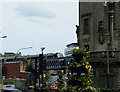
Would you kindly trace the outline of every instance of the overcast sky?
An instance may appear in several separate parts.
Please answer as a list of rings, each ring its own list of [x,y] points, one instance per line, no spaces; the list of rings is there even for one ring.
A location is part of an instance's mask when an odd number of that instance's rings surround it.
[[[22,50],[21,51],[23,55],[28,55],[37,54],[41,53],[41,47],[45,47],[44,53],[52,53],[59,52],[63,53],[65,48],[67,44],[72,43],[77,41],[76,35],[75,30],[76,32],[76,28],[75,25],[78,25],[78,4],[77,0],[69,0],[69,2],[65,0],[56,0],[56,2],[53,0],[43,0],[45,2],[42,2],[42,0],[36,1],[37,0],[30,0],[29,2],[26,0],[18,2],[15,2],[15,0],[8,2],[8,0],[6,0],[0,2],[0,29],[1,33],[0,34],[0,38],[2,35],[6,35],[9,36],[5,39],[0,39],[0,41],[1,47],[0,52],[17,52],[19,49],[24,48],[31,46],[34,48],[30,49],[26,49]]]

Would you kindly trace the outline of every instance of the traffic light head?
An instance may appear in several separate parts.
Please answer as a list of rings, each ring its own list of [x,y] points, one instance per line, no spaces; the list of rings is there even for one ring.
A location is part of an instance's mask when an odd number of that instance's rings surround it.
[[[44,59],[42,63],[42,69],[45,69],[46,67],[46,60]]]
[[[41,62],[44,58],[44,55],[43,54],[39,54],[39,58]]]

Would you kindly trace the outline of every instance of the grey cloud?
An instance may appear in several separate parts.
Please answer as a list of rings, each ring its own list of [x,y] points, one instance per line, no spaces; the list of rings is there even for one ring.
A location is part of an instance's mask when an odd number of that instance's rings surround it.
[[[39,9],[28,5],[20,5],[19,8],[18,6],[16,10],[23,16],[28,17],[33,17],[46,18],[55,18],[56,17],[54,13],[47,10],[47,9],[40,7]]]

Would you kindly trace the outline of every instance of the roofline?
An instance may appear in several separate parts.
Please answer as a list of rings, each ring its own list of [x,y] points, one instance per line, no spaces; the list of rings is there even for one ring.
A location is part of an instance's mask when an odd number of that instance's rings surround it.
[[[71,43],[65,46],[68,47],[71,45],[78,45],[78,43]]]

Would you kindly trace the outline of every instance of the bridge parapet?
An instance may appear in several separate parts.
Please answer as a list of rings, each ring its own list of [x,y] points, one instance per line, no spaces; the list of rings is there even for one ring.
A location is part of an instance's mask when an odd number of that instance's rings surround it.
[[[56,70],[63,69],[64,67],[65,66],[67,66],[72,62],[73,58],[74,57],[62,57],[58,58],[47,58],[46,61],[46,69],[53,70],[51,69]],[[64,64],[66,65],[62,66],[61,63],[61,61],[64,61]]]

